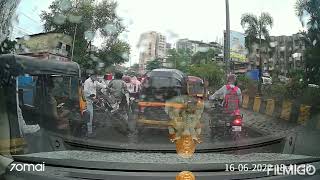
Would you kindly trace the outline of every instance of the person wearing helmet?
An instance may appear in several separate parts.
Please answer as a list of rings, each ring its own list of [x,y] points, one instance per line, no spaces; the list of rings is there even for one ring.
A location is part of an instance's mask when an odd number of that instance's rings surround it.
[[[229,74],[227,78],[227,84],[223,86],[218,90],[211,96],[208,98],[211,100],[221,97],[223,97],[223,106],[226,112],[230,113],[231,114],[238,114],[240,105],[242,102],[242,98],[241,89],[237,86],[236,85],[236,75],[233,74]]]

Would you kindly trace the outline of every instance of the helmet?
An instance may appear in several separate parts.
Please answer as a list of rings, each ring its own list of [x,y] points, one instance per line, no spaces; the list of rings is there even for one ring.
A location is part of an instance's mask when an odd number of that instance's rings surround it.
[[[236,81],[236,75],[234,74],[229,74],[227,78],[227,82],[230,83],[235,83]]]
[[[130,83],[131,81],[131,77],[129,76],[123,76],[122,79],[124,81],[127,83]]]
[[[115,73],[115,79],[122,79],[123,75],[123,73],[119,71],[118,71],[116,72]]]

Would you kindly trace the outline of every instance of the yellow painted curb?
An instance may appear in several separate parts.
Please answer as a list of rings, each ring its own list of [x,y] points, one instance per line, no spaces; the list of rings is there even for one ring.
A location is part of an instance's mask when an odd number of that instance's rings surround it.
[[[265,114],[272,116],[275,108],[275,101],[272,99],[268,99],[267,102]]]
[[[261,101],[261,97],[257,96],[256,96],[254,100],[253,111],[255,112],[259,112],[260,110]]]
[[[12,139],[0,140],[0,153],[6,154],[11,153],[16,153],[23,150],[25,148],[26,144],[26,143],[24,139],[25,138],[16,138]]]
[[[311,106],[306,105],[302,104],[301,103],[299,114],[298,120],[298,124],[305,125],[306,125],[307,121],[310,117],[310,112]]]
[[[285,120],[289,120],[290,118],[292,107],[292,102],[290,101],[283,101],[281,114],[280,117],[280,118]]]
[[[243,98],[242,107],[247,109],[249,105],[249,96],[248,95],[244,95]]]

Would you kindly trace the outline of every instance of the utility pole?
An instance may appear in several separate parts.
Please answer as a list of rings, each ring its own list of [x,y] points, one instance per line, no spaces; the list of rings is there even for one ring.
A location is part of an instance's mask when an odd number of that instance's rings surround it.
[[[225,0],[226,6],[226,25],[225,40],[226,38],[225,43],[225,52],[224,57],[226,65],[226,72],[229,73],[230,71],[230,22],[229,5],[229,0]]]
[[[78,24],[76,23],[74,31],[73,40],[72,45],[71,60],[72,61],[73,61],[74,51],[75,37],[76,37],[77,29]],[[76,1],[75,9],[76,7],[77,9],[78,3],[78,1]]]
[[[262,36],[261,27],[262,25],[260,20],[259,29],[259,78],[258,91],[261,96],[262,90]]]

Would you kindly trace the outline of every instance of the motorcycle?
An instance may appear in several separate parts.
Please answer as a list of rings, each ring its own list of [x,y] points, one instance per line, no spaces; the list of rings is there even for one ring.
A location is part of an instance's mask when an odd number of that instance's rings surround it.
[[[112,126],[123,134],[127,134],[129,132],[128,121],[132,113],[131,107],[129,106],[128,99],[124,97],[122,101],[121,102],[116,100],[112,95],[108,89],[104,89],[103,93],[99,93],[99,95],[97,99],[94,103],[95,110],[100,112],[104,112],[107,117],[107,119],[110,119],[112,124],[114,125]]]
[[[209,124],[211,131],[212,135],[215,136],[220,135],[219,130],[223,129],[223,136],[232,136],[232,140],[237,140],[240,136],[242,131],[243,119],[243,115],[242,115],[238,112],[231,114],[227,112],[225,112],[223,105],[222,99],[215,99],[213,100],[212,111],[213,115],[211,119],[209,120]]]

